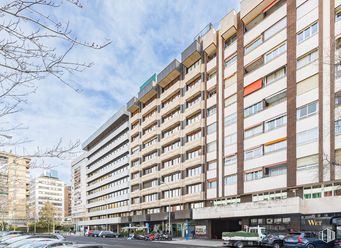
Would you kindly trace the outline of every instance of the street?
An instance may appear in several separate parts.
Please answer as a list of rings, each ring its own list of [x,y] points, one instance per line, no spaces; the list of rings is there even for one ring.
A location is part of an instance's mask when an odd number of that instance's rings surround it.
[[[187,245],[168,242],[149,241],[133,240],[128,240],[124,238],[97,238],[93,237],[73,236],[67,236],[66,240],[82,244],[102,244],[104,248],[112,247],[119,248],[132,248],[143,247],[150,248],[154,247],[171,248],[191,248],[198,247],[198,245]],[[212,246],[203,246],[199,246],[205,248],[212,247],[217,247],[216,245]],[[199,243],[201,241],[195,240]]]

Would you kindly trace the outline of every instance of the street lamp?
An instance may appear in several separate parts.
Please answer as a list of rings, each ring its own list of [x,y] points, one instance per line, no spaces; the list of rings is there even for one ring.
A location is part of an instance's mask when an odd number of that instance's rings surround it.
[[[171,206],[169,201],[168,212],[168,229],[170,236],[171,234]],[[169,194],[171,190],[169,185],[163,181],[161,180],[160,179],[160,184],[164,184],[168,187],[169,191]]]

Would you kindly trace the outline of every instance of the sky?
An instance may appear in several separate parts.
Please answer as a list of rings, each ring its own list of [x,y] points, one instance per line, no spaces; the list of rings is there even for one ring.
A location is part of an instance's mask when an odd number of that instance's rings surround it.
[[[83,142],[119,109],[138,93],[139,86],[153,74],[159,72],[175,58],[180,61],[181,52],[192,42],[194,38],[207,24],[212,23],[215,28],[219,28],[219,22],[231,9],[239,9],[239,0],[101,0],[88,0],[83,2],[83,8],[72,7],[66,0],[61,7],[55,9],[49,14],[63,22],[68,22],[74,35],[80,40],[102,44],[109,40],[111,44],[101,50],[87,49],[83,47],[75,47],[71,55],[77,61],[94,62],[93,66],[82,73],[67,75],[66,80],[73,83],[79,91],[77,92],[53,78],[47,78],[37,83],[38,90],[29,96],[21,111],[11,117],[11,121],[22,124],[28,129],[18,130],[10,134],[18,139],[27,139],[31,142],[4,149],[21,154],[38,148],[43,149],[48,149],[56,144],[62,138],[64,144],[77,141]],[[51,162],[62,180],[69,184],[71,179],[71,157],[70,160],[59,161],[55,160]],[[30,175],[35,176],[41,174],[41,169],[33,169]]]

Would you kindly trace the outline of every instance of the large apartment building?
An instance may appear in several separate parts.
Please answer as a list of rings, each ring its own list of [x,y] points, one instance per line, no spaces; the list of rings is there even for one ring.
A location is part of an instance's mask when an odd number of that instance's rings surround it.
[[[77,160],[77,164],[85,169],[86,196],[85,196],[86,220],[78,221],[78,225],[83,232],[87,229],[104,229],[117,231],[119,223],[123,222],[125,216],[129,215],[129,160],[129,113],[124,109],[122,109],[115,114],[82,144],[85,152],[80,160]],[[76,167],[74,167],[74,177],[78,177],[83,181],[83,176],[77,175],[83,170],[76,171]],[[78,187],[83,188],[81,181],[79,186],[74,185],[74,190]],[[80,194],[79,199],[83,199]]]
[[[130,210],[130,216],[125,218],[122,224],[142,225],[157,230],[168,230],[168,212],[171,212],[172,233],[176,236],[184,236],[186,230],[194,230],[199,238],[219,238],[222,231],[239,230],[245,226],[262,225],[273,231],[302,230],[317,230],[325,226],[330,216],[341,212],[338,207],[341,200],[341,36],[341,0],[241,0],[240,12],[232,11],[223,17],[218,28],[208,25],[181,54],[181,61],[175,59],[159,73],[155,74],[142,85],[138,94],[127,103],[127,109],[130,113],[130,142],[128,147],[130,151]],[[116,185],[110,192],[116,191]]]
[[[28,208],[29,186],[29,177],[30,159],[25,157],[18,156],[11,153],[4,152],[0,152],[0,219],[1,226],[4,222],[10,225],[21,226],[19,227],[27,226],[28,218]]]

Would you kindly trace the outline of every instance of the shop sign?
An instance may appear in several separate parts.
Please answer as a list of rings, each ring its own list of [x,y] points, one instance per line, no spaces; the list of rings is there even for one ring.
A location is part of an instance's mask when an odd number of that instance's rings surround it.
[[[206,225],[201,225],[199,226],[195,226],[195,235],[202,236],[207,234],[207,229]]]

